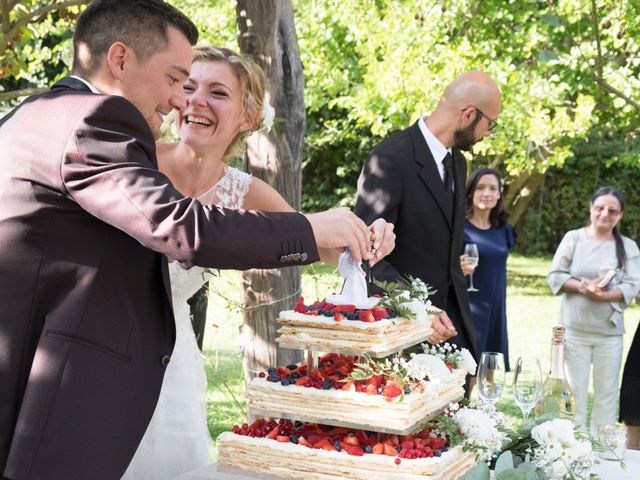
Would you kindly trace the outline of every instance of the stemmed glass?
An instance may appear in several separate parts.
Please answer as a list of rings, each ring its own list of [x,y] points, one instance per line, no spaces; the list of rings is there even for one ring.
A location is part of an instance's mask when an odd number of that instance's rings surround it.
[[[479,396],[483,403],[489,403],[495,406],[502,394],[505,382],[505,366],[503,353],[497,352],[483,352],[478,365],[477,376],[477,382],[479,389]]]
[[[517,360],[514,372],[513,383],[513,397],[522,412],[525,423],[528,419],[529,414],[539,399],[541,393],[542,377],[539,359],[524,359],[520,356]]]
[[[474,268],[478,265],[479,257],[479,253],[477,244],[473,243],[467,243],[464,248],[464,252],[466,256],[465,263]],[[475,292],[480,291],[474,287],[473,282],[473,271],[470,274],[470,285],[467,291]]]

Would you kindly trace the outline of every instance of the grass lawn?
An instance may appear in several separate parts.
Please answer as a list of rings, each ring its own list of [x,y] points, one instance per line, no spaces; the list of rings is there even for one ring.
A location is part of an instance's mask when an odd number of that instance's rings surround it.
[[[204,344],[209,384],[208,401],[208,417],[209,429],[214,440],[220,432],[230,429],[232,425],[244,421],[244,387],[239,346],[239,332],[242,321],[242,314],[239,308],[240,296],[240,272],[222,272],[220,277],[212,282]],[[510,356],[512,365],[519,355],[539,357],[544,371],[549,365],[551,328],[559,319],[560,297],[552,296],[546,282],[546,276],[551,258],[543,257],[525,257],[511,254],[508,264],[508,291],[507,298]],[[342,281],[334,270],[322,265],[311,265],[302,270],[303,296],[308,299],[322,298],[326,293],[339,290]],[[627,332],[624,337],[624,359],[640,319],[640,307],[635,303],[626,310],[625,319]],[[506,390],[498,407],[515,421],[521,420],[521,413],[511,397],[510,378],[508,374]]]

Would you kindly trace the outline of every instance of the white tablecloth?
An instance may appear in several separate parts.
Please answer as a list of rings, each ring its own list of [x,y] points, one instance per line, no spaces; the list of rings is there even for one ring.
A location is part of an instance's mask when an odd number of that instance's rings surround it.
[[[625,457],[626,471],[621,469],[618,462],[614,462],[605,460],[600,460],[601,463],[595,466],[593,473],[599,474],[602,480],[640,480],[640,451],[632,450],[628,450]],[[207,467],[184,474],[174,480],[276,480],[280,477],[275,477],[263,474],[258,474],[250,473],[237,469],[231,469],[227,467],[219,467],[215,464]]]
[[[627,450],[625,456],[626,471],[621,469],[619,464],[620,463],[601,459],[599,464],[594,467],[593,472],[599,475],[604,480],[636,480],[640,479],[640,450]]]

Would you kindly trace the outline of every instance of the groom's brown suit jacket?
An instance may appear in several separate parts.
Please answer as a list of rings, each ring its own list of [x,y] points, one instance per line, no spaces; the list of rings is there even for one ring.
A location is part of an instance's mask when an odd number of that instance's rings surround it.
[[[305,263],[319,259],[310,223],[301,214],[234,211],[202,205],[196,200],[182,197],[157,169],[154,138],[140,112],[122,97],[91,94],[79,80],[65,79],[41,96],[30,98],[0,122],[0,474],[10,480],[118,480],[128,465],[152,415],[176,336],[165,255],[187,264],[224,268],[270,268]]]

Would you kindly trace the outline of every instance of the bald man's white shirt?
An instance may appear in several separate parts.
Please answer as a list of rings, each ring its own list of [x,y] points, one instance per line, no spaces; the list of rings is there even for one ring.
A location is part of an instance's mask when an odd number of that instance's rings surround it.
[[[427,115],[424,115],[418,123],[421,132],[431,152],[439,172],[442,181],[444,182],[445,172],[445,168],[443,164],[444,159],[447,153],[452,153],[451,148],[447,149],[429,129],[426,124]]]

